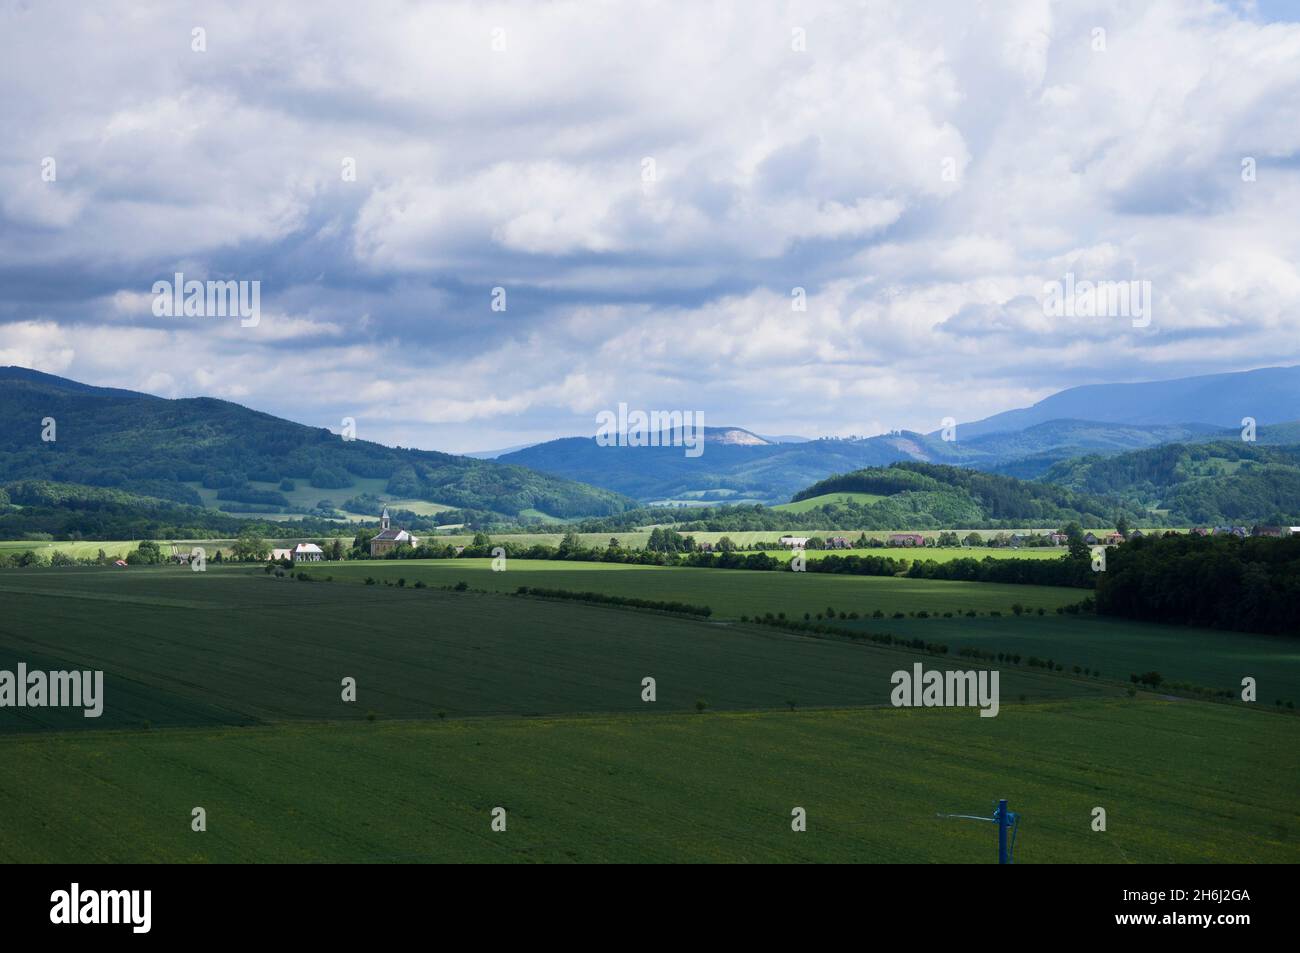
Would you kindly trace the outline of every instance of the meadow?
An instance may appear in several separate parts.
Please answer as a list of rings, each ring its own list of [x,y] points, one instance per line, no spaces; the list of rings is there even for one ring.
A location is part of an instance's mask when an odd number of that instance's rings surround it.
[[[1299,761],[1277,755],[1300,747],[1300,720],[1239,708],[1141,698],[1020,705],[993,719],[942,709],[653,714],[491,719],[0,736],[0,862],[829,862],[992,863],[997,855],[993,825],[935,817],[938,813],[989,814],[999,795],[1023,816],[1016,844],[1016,863],[1297,862]],[[1107,809],[1107,832],[1089,829],[1094,806]],[[490,831],[490,811],[506,808],[507,831]],[[207,831],[190,831],[191,809],[207,811]],[[795,806],[807,810],[807,832],[790,830]]]
[[[962,646],[1047,658],[1066,664],[1101,671],[1104,677],[1125,680],[1131,675],[1157,670],[1168,681],[1181,681],[1216,689],[1240,690],[1243,676],[1256,677],[1262,704],[1273,706],[1279,699],[1300,705],[1300,638],[1138,622],[1114,617],[1052,614],[1043,616],[866,620],[836,623],[850,629],[882,632],[948,644],[954,653]]]
[[[801,513],[830,504],[855,504],[861,506],[868,506],[887,498],[885,495],[859,492],[840,492],[811,497],[802,500],[776,505],[772,509],[785,512]]]
[[[431,586],[447,586],[464,580],[470,587],[513,593],[519,586],[567,589],[709,606],[716,616],[725,618],[784,613],[791,619],[826,611],[868,613],[876,612],[1010,611],[1013,603],[1054,612],[1055,607],[1080,602],[1089,592],[1071,588],[774,571],[732,570],[541,560],[508,559],[506,572],[493,572],[490,559],[461,558],[434,560],[382,560],[336,563],[321,572],[356,583],[371,577],[379,582],[405,579],[408,586],[420,580]]]
[[[0,580],[6,612],[0,627],[0,670],[26,660],[30,668],[103,669],[112,704],[99,719],[85,719],[79,710],[0,708],[0,730],[133,728],[307,719],[413,718],[642,710],[641,680],[648,675],[658,679],[657,709],[692,710],[699,699],[716,709],[887,705],[890,675],[924,656],[868,643],[818,640],[766,628],[505,595],[278,579],[250,567],[215,567],[198,574],[181,567],[8,571]],[[1002,687],[1009,697],[1090,696],[1118,692],[1117,687],[1026,672],[1006,672]],[[357,703],[343,703],[339,686],[343,676],[357,679]]]
[[[890,674],[918,662],[930,668],[980,668],[964,660],[837,638],[816,638],[735,621],[756,600],[792,615],[803,600],[849,608],[1030,603],[1053,589],[884,578],[517,561],[494,574],[487,559],[326,564],[309,567],[320,582],[276,577],[250,566],[17,569],[0,573],[0,667],[95,668],[106,671],[104,716],[86,720],[78,710],[0,708],[0,862],[581,862],[993,862],[993,825],[937,818],[938,813],[987,814],[998,796],[1024,815],[1015,857],[1019,863],[1297,862],[1298,808],[1300,718],[1258,707],[1129,694],[1120,671],[1107,680],[1001,665],[1001,710],[993,719],[969,709],[897,709],[889,706]],[[1195,632],[1181,642],[1159,625],[1104,632],[1055,615],[951,620],[887,619],[861,627],[993,648],[996,641],[1097,653],[1109,675],[1122,660],[1193,658],[1211,676],[1248,664],[1270,678],[1293,680],[1296,660],[1276,643],[1227,633]],[[478,591],[526,584],[711,602],[719,614],[706,619]],[[1095,805],[1108,810],[1107,833],[1088,827]],[[507,832],[491,831],[490,811],[507,808]],[[472,591],[412,587],[417,578],[438,587],[466,579]],[[189,829],[194,806],[207,810],[207,832]],[[791,831],[791,809],[807,810],[807,832]],[[357,701],[339,697],[343,677],[356,678]],[[656,678],[657,700],[641,699],[645,676]],[[393,583],[364,585],[366,573]]]

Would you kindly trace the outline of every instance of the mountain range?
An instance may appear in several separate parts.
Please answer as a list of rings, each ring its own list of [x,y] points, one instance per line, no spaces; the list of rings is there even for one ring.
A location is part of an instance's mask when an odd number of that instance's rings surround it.
[[[1047,483],[1148,511],[1169,511],[1199,522],[1297,512],[1300,432],[1300,367],[1276,368],[1158,382],[1070,388],[1029,407],[957,426],[955,435],[903,431],[867,438],[802,440],[794,437],[765,437],[743,427],[707,427],[702,455],[692,456],[681,446],[599,446],[594,438],[564,437],[483,459],[353,440],[214,398],[167,399],[132,391],[94,386],[24,368],[0,368],[0,482],[37,481],[96,487],[237,515],[373,518],[376,507],[387,503],[428,517],[445,510],[448,523],[611,517],[647,504],[688,506],[733,503],[782,503],[829,476],[902,463],[943,464]],[[1253,416],[1258,425],[1254,444],[1242,440],[1241,418]],[[46,419],[54,424],[53,440],[41,440]]]
[[[727,501],[783,502],[798,490],[833,474],[909,460],[972,467],[1027,479],[1042,478],[1057,462],[1090,454],[1108,455],[1169,444],[1240,439],[1243,417],[1254,418],[1260,443],[1300,442],[1300,369],[1300,365],[1137,384],[1091,385],[1071,388],[1024,408],[957,425],[951,441],[940,431],[924,433],[905,431],[858,439],[825,439],[779,444],[759,438],[744,444],[731,437],[743,428],[710,428],[705,431],[705,453],[687,459],[679,446],[633,447],[599,446],[593,438],[570,437],[538,444],[500,456],[497,460],[597,485],[648,502],[688,505]]]

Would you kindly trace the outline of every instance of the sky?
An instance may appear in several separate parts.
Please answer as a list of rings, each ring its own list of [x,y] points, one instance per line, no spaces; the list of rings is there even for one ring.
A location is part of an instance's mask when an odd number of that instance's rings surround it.
[[[312,3],[293,10],[237,1],[217,8],[140,2],[0,4],[0,362],[167,397],[214,396],[337,432],[350,417],[360,439],[465,453],[595,432],[597,413],[618,408],[700,411],[708,424],[812,437],[933,429],[1025,405],[1073,384],[1160,379],[1300,362],[1300,23],[1300,0],[1253,3],[1004,0],[943,2]],[[159,315],[155,282],[185,280],[259,282],[258,323],[220,315]],[[1150,293],[1146,316],[1052,312],[1047,286],[1070,282],[1114,282]]]

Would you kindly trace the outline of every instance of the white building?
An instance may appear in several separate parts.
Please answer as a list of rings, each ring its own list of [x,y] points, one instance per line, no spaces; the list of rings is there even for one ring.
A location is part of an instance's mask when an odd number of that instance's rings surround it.
[[[322,549],[314,543],[299,543],[292,551],[292,561],[295,563],[305,561],[321,561],[324,555]]]
[[[784,536],[779,539],[780,545],[787,548],[798,549],[802,549],[806,547],[809,538],[805,537]]]

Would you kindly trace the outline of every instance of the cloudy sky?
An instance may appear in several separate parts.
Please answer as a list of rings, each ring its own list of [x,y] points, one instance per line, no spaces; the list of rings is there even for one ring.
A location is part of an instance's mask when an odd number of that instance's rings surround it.
[[[1300,23],[1300,2],[794,2],[314,3],[295,13],[258,2],[213,8],[131,2],[0,4],[0,362],[172,397],[213,395],[332,430],[352,416],[359,437],[408,446],[469,452],[594,431],[596,412],[617,406],[704,411],[707,423],[813,436],[924,430],[1026,404],[1074,383],[1152,379],[1300,362]],[[188,279],[260,281],[261,321],[154,315],[152,285],[179,271]],[[1126,317],[1055,317],[1044,312],[1044,285],[1072,273],[1078,281],[1150,281],[1151,323],[1141,328]]]

